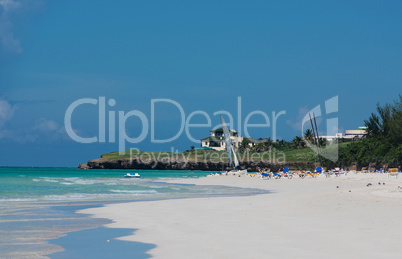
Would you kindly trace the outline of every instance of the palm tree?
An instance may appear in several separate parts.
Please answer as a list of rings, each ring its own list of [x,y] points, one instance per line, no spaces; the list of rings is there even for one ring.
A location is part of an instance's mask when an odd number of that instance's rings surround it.
[[[305,147],[305,143],[301,137],[297,136],[295,136],[291,143],[292,148],[296,149],[300,149]]]
[[[312,131],[311,129],[307,129],[304,134],[304,139],[310,142],[314,142],[313,141],[314,136]]]
[[[240,142],[239,148],[239,152],[243,152],[248,149],[249,149],[249,145],[250,141],[246,138],[245,137],[241,143]]]
[[[269,136],[268,138],[264,139],[263,146],[264,144],[264,150],[266,151],[270,150],[271,147],[273,142]]]

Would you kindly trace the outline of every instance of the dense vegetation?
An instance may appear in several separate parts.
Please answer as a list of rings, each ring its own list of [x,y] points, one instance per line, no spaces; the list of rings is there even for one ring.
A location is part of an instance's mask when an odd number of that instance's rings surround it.
[[[245,151],[254,152],[262,152],[269,151],[273,149],[284,151],[307,148],[306,140],[310,142],[310,143],[314,143],[314,136],[311,129],[307,129],[302,137],[296,135],[291,141],[281,140],[277,140],[275,143],[271,138],[257,139],[244,138],[242,142],[239,147],[239,152],[242,153]],[[327,144],[327,140],[319,137],[319,145],[324,148]],[[254,145],[250,145],[251,142]]]
[[[367,166],[370,164],[376,164],[376,167],[380,167],[385,164],[391,167],[396,167],[402,165],[402,97],[400,94],[398,99],[391,104],[387,104],[383,106],[377,105],[377,113],[372,113],[368,120],[365,120],[365,125],[367,128],[367,136],[360,141],[354,142],[340,148],[339,159],[338,164],[346,166],[355,163],[360,166]],[[326,163],[330,163],[328,160]]]

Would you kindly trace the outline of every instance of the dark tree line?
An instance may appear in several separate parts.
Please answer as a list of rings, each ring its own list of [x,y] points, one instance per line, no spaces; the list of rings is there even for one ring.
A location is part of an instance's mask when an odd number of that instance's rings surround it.
[[[247,150],[253,152],[263,152],[268,151],[272,149],[280,150],[295,149],[302,149],[307,147],[306,140],[313,144],[317,143],[316,142],[313,133],[311,129],[307,129],[302,137],[296,136],[290,141],[283,140],[278,140],[275,142],[270,138],[261,138],[257,140],[253,139],[244,138],[242,142],[239,146],[239,152],[243,152]],[[319,137],[319,143],[322,148],[327,145],[327,140]],[[254,143],[251,146],[250,143]]]
[[[391,167],[401,166],[402,162],[402,95],[398,95],[400,97],[390,104],[386,104],[383,106],[377,105],[376,113],[372,113],[370,117],[365,121],[365,125],[367,128],[367,135],[360,141],[352,143],[340,149],[339,164],[344,165],[349,165],[353,163],[363,166],[367,166],[371,163],[375,163],[377,167],[381,167],[383,164],[387,164]]]

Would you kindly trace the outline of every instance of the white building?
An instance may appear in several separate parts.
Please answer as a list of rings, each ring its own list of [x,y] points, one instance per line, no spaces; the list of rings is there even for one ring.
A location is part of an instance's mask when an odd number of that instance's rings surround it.
[[[224,150],[226,150],[226,146],[224,138],[224,133],[222,128],[218,128],[220,129],[211,130],[211,135],[208,137],[201,139],[201,147],[207,147],[212,148],[219,151]],[[243,136],[238,136],[238,134],[236,130],[231,129],[230,131],[229,129],[230,137],[231,141],[234,148],[238,148],[240,144],[243,140]]]
[[[331,142],[337,139],[341,139],[343,136],[343,134],[341,133],[337,133],[333,136],[321,136],[319,137],[325,139],[330,142]]]
[[[366,127],[358,127],[358,128],[351,130],[347,130],[346,129],[344,138],[347,139],[354,139],[352,138],[357,137],[361,138],[367,134]]]
[[[345,133],[345,135],[342,135],[342,133],[336,133],[335,136],[320,136],[320,138],[326,139],[326,140],[331,142],[337,139],[352,139],[356,137],[361,138],[367,134],[366,127],[358,127],[358,128],[350,130],[346,130]]]

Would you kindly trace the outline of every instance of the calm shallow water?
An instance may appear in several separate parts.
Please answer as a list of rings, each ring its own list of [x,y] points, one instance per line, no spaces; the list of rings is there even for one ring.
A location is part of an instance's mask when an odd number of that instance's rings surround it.
[[[200,186],[162,183],[158,181],[163,179],[204,177],[211,172],[191,171],[166,171],[102,170],[86,170],[71,168],[0,168],[0,258],[30,258],[67,249],[65,252],[53,254],[52,258],[72,258],[74,249],[71,248],[75,239],[68,238],[78,233],[92,233],[97,232],[106,234],[106,230],[97,228],[110,222],[106,219],[94,219],[82,214],[75,213],[76,210],[97,206],[109,203],[135,201],[199,197],[234,196],[249,195],[263,193],[260,190],[213,186]],[[152,247],[152,244],[132,244],[120,243],[116,241],[108,247],[129,247],[143,254],[142,258],[146,258],[144,247]],[[141,175],[141,179],[123,178],[127,172],[137,172]],[[65,233],[78,230],[64,237],[48,243],[47,240],[58,238]],[[91,247],[85,247],[85,251],[89,251]],[[95,229],[83,232],[83,229]],[[124,232],[134,230],[120,230]],[[114,235],[118,235],[117,231]]]
[[[197,190],[190,188],[173,186],[155,182],[155,180],[175,178],[193,178],[206,176],[209,172],[173,171],[135,171],[140,173],[142,179],[123,178],[124,174],[134,171],[118,170],[84,170],[72,168],[0,168],[0,202],[43,202],[103,200],[123,200],[142,199],[142,197],[154,198],[163,197],[172,194],[178,194],[188,192],[197,192]]]

